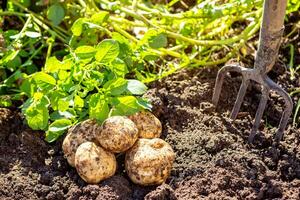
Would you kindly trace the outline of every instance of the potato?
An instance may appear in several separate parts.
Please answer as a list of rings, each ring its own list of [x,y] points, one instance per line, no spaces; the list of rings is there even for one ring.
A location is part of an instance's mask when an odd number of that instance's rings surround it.
[[[101,128],[101,133],[95,136],[100,145],[107,150],[112,151],[110,152],[118,153],[123,152],[129,149],[136,141],[138,137],[138,130],[136,126],[133,121],[126,117],[122,116],[114,116],[105,120]]]
[[[82,179],[88,183],[92,183],[93,184],[98,183],[101,181],[114,175],[116,171],[117,164],[116,159],[114,154],[106,150],[92,142],[83,142],[77,149],[75,156],[75,166],[78,173]]]
[[[68,133],[63,142],[62,147],[64,154],[67,159],[68,163],[73,167],[75,166],[75,154],[78,147],[78,146],[84,142],[89,141],[95,141],[95,134],[99,134],[97,133],[100,132],[100,125],[97,124],[96,120],[88,119],[76,125],[69,129]]]
[[[133,182],[137,184],[144,185],[155,185],[163,183],[169,175],[175,158],[175,154],[172,149],[170,145],[166,142],[159,138],[150,139],[146,139],[140,138],[131,149],[126,152],[125,163],[125,168],[128,175]]]
[[[162,128],[161,121],[160,123],[159,119],[154,116],[151,112],[147,111],[142,111],[128,117],[136,124],[136,125],[139,131],[139,137],[142,138],[158,138],[161,136]]]

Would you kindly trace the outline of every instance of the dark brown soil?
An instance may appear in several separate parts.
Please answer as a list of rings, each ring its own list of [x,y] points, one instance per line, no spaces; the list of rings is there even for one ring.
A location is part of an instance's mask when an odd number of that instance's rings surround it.
[[[37,199],[58,200],[62,199],[75,200],[116,200],[137,200],[141,199],[152,200],[168,200],[227,199],[300,199],[300,129],[291,126],[290,122],[283,141],[277,146],[273,146],[273,138],[282,110],[282,99],[277,95],[272,93],[260,127],[260,132],[255,139],[254,145],[248,145],[247,139],[260,97],[259,87],[253,84],[250,86],[237,120],[234,122],[227,118],[233,105],[239,87],[240,77],[233,74],[227,77],[222,92],[218,109],[215,111],[211,103],[212,91],[217,69],[199,69],[184,71],[152,84],[147,96],[152,100],[154,106],[153,113],[159,117],[163,124],[163,138],[170,143],[177,155],[171,175],[165,184],[160,186],[144,187],[133,184],[126,175],[124,171],[124,155],[118,155],[118,171],[115,176],[97,185],[88,185],[78,176],[75,169],[69,166],[61,150],[62,138],[54,144],[48,144],[43,139],[44,133],[30,130],[23,124],[23,120],[18,111],[0,109],[0,200],[20,200]],[[277,64],[269,75],[287,91],[300,86],[300,78],[297,73],[295,80],[290,80],[290,74],[282,65]],[[280,59],[289,57],[287,50],[282,49]],[[300,65],[299,52],[295,56],[295,65]],[[297,102],[299,97],[295,96],[293,100]],[[288,64],[288,59],[283,62]]]

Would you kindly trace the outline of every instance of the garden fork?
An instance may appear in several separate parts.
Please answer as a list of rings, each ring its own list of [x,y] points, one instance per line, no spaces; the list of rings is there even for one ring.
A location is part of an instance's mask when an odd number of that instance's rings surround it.
[[[254,68],[252,69],[242,67],[238,65],[227,65],[220,69],[217,76],[212,101],[215,107],[218,103],[224,78],[227,72],[239,72],[242,76],[242,83],[239,90],[235,104],[230,116],[234,120],[235,120],[239,111],[248,86],[251,79],[261,85],[261,97],[255,117],[253,126],[248,139],[248,143],[252,143],[259,127],[260,123],[269,95],[270,90],[277,92],[284,100],[285,104],[285,108],[281,117],[279,127],[277,130],[275,137],[275,141],[278,142],[282,139],[285,128],[288,122],[288,120],[292,112],[293,104],[291,99],[287,92],[286,92],[278,85],[269,78],[267,74],[272,68],[277,58],[280,42],[284,29],[284,19],[287,1],[288,0],[264,0],[263,17],[261,25],[258,50],[255,57]]]

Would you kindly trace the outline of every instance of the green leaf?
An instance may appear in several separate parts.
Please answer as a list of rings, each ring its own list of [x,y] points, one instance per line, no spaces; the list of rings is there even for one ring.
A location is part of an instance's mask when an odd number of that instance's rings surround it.
[[[21,92],[23,92],[29,97],[33,96],[33,94],[36,89],[35,83],[34,85],[31,81],[31,79],[25,79],[22,83],[20,87]]]
[[[94,47],[90,46],[81,46],[77,48],[76,48],[75,52],[76,56],[80,58],[81,59],[86,59],[91,58],[95,56],[97,50]]]
[[[70,74],[71,73],[63,70],[59,70],[58,75],[59,80],[63,80],[62,81],[67,79],[68,77],[69,79]]]
[[[188,23],[185,21],[183,21],[180,25],[180,33],[185,36],[188,36],[192,34],[193,32],[193,25],[192,23]]]
[[[90,72],[90,78],[93,79],[97,81],[97,86],[100,86],[103,81],[104,77],[103,73],[102,73],[98,71],[93,70],[93,71]]]
[[[124,36],[117,32],[113,32],[112,35],[112,39],[116,40],[119,44],[120,53],[119,53],[118,57],[123,58],[121,59],[125,59],[127,57],[131,58],[130,57],[132,53],[132,50],[133,48],[128,39],[124,37]]]
[[[77,95],[75,95],[74,100],[74,106],[77,107],[81,108],[84,107],[84,100],[82,98]]]
[[[107,67],[118,77],[122,77],[123,79],[128,72],[128,70],[125,62],[122,60],[118,58],[117,58]]]
[[[159,56],[156,55],[152,53],[145,51],[143,52],[141,52],[141,56],[143,60],[148,61],[155,61],[159,59]]]
[[[21,56],[16,55],[13,59],[8,61],[7,64],[7,68],[11,70],[12,71],[14,71],[20,67],[22,63],[22,61],[20,57]]]
[[[101,25],[108,20],[109,16],[109,12],[105,11],[100,11],[100,12],[93,14],[90,21],[93,23],[100,25]]]
[[[119,46],[117,41],[110,39],[106,39],[99,43],[99,44],[97,47],[97,52],[95,56],[96,60],[100,62],[100,63],[107,64],[111,62],[116,59],[119,53]]]
[[[66,131],[72,124],[71,120],[65,119],[59,119],[57,120],[56,120],[52,123],[50,125],[46,133],[46,141],[48,142],[52,142],[54,141]]]
[[[47,74],[43,72],[38,72],[33,75],[33,79],[38,83],[43,82],[53,85],[54,85],[56,84],[56,80],[50,75]]]
[[[102,87],[108,92],[112,95],[115,95],[116,96],[121,94],[125,92],[127,87],[127,80],[126,80],[122,78],[119,78],[106,82],[104,86]]]
[[[57,26],[58,25],[61,23],[64,18],[65,14],[64,8],[61,5],[57,3],[58,4],[55,4],[51,6],[50,7],[47,12],[47,17],[53,24]]]
[[[33,79],[36,83],[38,88],[40,88],[40,89],[49,91],[50,90],[56,85],[56,81],[52,76],[47,74],[43,72],[38,72],[34,74],[33,75],[32,77]]]
[[[167,38],[166,34],[160,31],[152,29],[151,29],[147,31],[147,32],[144,36],[141,41],[141,44],[148,43],[150,47],[155,49],[160,48],[167,46]]]
[[[50,114],[50,120],[54,121],[60,119],[74,119],[76,116],[77,118],[76,111],[72,109],[68,109],[68,110],[63,112],[59,111],[55,111]]]
[[[134,96],[124,96],[122,97],[117,97],[113,99],[113,106],[114,104],[112,111],[112,115],[131,115],[143,109],[139,104]]]
[[[147,90],[147,86],[143,83],[137,80],[128,80],[127,86],[127,90],[132,94],[136,95],[140,95],[144,94]]]
[[[137,103],[144,109],[150,110],[151,112],[152,107],[151,103],[146,99],[142,98],[137,97],[139,98],[137,98]]]
[[[67,70],[71,69],[71,68],[72,61],[70,60],[65,60],[62,62],[61,62],[54,56],[49,58],[46,61],[44,70],[46,71],[44,72],[54,73],[59,71],[60,70]]]
[[[64,98],[62,98],[58,100],[58,105],[57,103],[58,110],[64,112],[62,111],[66,111],[69,107],[70,103],[68,97]]]
[[[57,90],[52,90],[54,91],[51,91],[48,93],[51,104],[52,109],[54,110],[58,110],[59,108],[58,109],[58,104],[59,100],[67,96],[67,94],[61,91]]]
[[[85,18],[80,18],[76,20],[73,24],[71,28],[71,30],[74,36],[80,36],[82,33],[83,29],[83,25],[86,20]]]
[[[31,5],[31,1],[29,0],[20,0],[20,2],[23,6],[27,8]]]
[[[92,94],[89,101],[89,117],[92,118],[93,118],[101,122],[102,122],[108,117],[109,113],[109,107],[107,102],[101,94]]]
[[[152,37],[148,40],[149,42],[149,46],[152,48],[156,48],[154,49],[161,48],[167,46],[167,39],[166,34],[162,33],[161,33],[157,35],[153,37]]]
[[[71,120],[67,119],[59,119],[57,120],[56,120],[48,126],[50,127],[47,129],[52,132],[62,131],[68,129],[72,124]]]
[[[34,130],[44,130],[47,128],[48,124],[49,115],[47,105],[46,105],[41,102],[34,102],[26,109],[25,114],[25,116],[29,126],[31,128]]]
[[[45,67],[45,71],[48,72],[52,73],[57,72],[60,68],[61,63],[60,63],[58,59],[57,61],[57,58],[53,56],[54,57],[51,57],[46,60]]]

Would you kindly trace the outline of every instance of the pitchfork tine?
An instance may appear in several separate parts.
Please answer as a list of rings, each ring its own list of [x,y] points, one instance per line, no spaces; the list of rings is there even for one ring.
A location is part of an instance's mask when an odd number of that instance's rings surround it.
[[[266,81],[270,88],[279,94],[284,99],[285,103],[285,108],[282,115],[280,120],[279,127],[276,132],[275,137],[276,142],[278,142],[282,139],[284,130],[288,122],[289,118],[290,114],[291,115],[293,107],[293,102],[291,98],[286,91],[285,91],[269,78],[268,77]]]
[[[214,88],[214,91],[212,101],[213,105],[217,106],[219,99],[222,87],[224,80],[224,78],[227,72],[233,71],[237,72],[241,72],[241,68],[237,65],[227,65],[223,67],[218,71],[218,72]]]
[[[235,104],[231,113],[230,118],[234,120],[235,120],[240,109],[242,102],[244,98],[249,84],[249,80],[248,80],[243,77],[243,80],[239,90],[237,100],[236,98]]]
[[[251,143],[252,143],[255,136],[259,127],[260,123],[261,120],[267,103],[269,93],[269,89],[265,87],[263,87],[262,90],[262,97],[259,104],[255,117],[255,118],[251,132],[248,138],[248,142]]]

